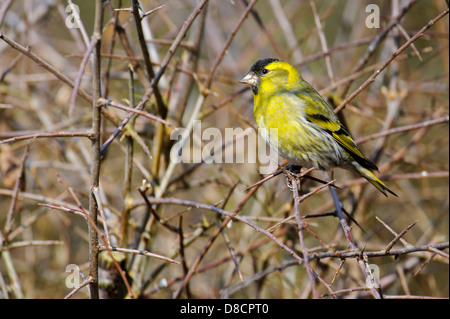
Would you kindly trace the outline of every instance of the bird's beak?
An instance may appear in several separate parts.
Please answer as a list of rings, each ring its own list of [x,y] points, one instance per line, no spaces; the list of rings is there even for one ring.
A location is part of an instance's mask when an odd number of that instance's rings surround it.
[[[245,76],[238,82],[241,83],[251,85],[256,85],[258,80],[257,75],[252,72],[250,72]]]

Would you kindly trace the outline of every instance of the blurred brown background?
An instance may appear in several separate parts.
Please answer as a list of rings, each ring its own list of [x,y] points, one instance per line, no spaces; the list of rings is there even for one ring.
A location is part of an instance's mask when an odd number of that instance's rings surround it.
[[[194,261],[201,253],[222,218],[209,210],[165,204],[155,207],[163,222],[155,220],[139,191],[143,179],[152,184],[153,194],[217,206],[231,212],[246,198],[246,188],[262,179],[256,163],[180,163],[169,172],[170,132],[175,127],[187,127],[198,102],[202,108],[195,118],[201,120],[203,130],[209,127],[224,128],[254,128],[251,91],[237,82],[259,58],[270,57],[284,59],[297,66],[306,80],[337,105],[362,84],[403,44],[448,7],[446,1],[335,1],[259,0],[240,27],[238,22],[250,1],[232,0],[210,0],[196,19],[174,54],[158,85],[167,113],[163,116],[152,97],[144,111],[166,118],[173,127],[164,126],[159,134],[157,123],[141,115],[109,146],[101,163],[100,193],[113,246],[142,249],[181,261],[179,265],[136,254],[125,254],[124,267],[133,280],[132,287],[137,296],[145,298],[171,298]],[[369,257],[369,263],[378,267],[384,295],[399,298],[448,297],[448,178],[449,146],[448,124],[449,102],[449,15],[438,21],[400,55],[340,113],[350,131],[365,153],[375,160],[386,183],[399,197],[385,197],[351,173],[338,169],[334,173],[339,196],[345,208],[362,228],[349,221],[358,247],[368,252],[382,251],[395,236],[377,218],[398,234],[412,223],[417,222],[392,249],[445,243],[441,249],[425,248],[393,256]],[[63,182],[72,188],[84,207],[88,208],[90,169],[90,140],[85,136],[58,136],[58,132],[90,132],[92,104],[79,95],[70,114],[72,88],[0,38],[0,228],[0,298],[62,298],[73,289],[66,287],[66,265],[78,265],[85,276],[88,259],[87,224],[82,216],[40,205],[45,204],[77,207]],[[294,259],[271,240],[244,223],[233,221],[212,244],[180,296],[194,298],[311,298],[311,286],[303,266],[289,263]],[[40,57],[74,83],[87,46],[80,29],[67,27],[66,0],[24,1],[0,2],[0,33]],[[106,1],[102,45],[102,96],[125,105],[140,101],[149,83],[132,13],[113,9],[129,7],[131,1]],[[304,220],[310,232],[304,232],[313,270],[331,286],[339,298],[365,298],[364,279],[355,259],[320,257],[322,253],[348,249],[337,218],[324,216]],[[198,2],[191,0],[144,1],[140,2],[144,12],[163,6],[143,19],[142,24],[153,67],[156,73],[172,43]],[[267,230],[293,213],[292,193],[286,186],[285,177],[280,175],[266,182],[248,199],[239,214]],[[302,216],[334,211],[330,193],[325,188],[299,204]],[[296,223],[292,219],[272,229],[274,235],[300,255]],[[128,113],[108,106],[106,110],[116,122],[102,118],[102,142],[109,137]],[[89,41],[93,29],[94,1],[73,1],[79,6],[81,19]],[[376,3],[380,10],[380,28],[368,28],[366,6]],[[89,62],[79,87],[89,94],[93,91]],[[302,195],[321,185],[306,178],[302,184]],[[319,295],[326,299],[329,291],[318,281],[315,286]],[[130,63],[134,65],[134,94],[130,97]],[[402,16],[398,24],[376,41],[397,16]],[[86,299],[88,289],[84,288],[73,297]],[[168,228],[163,223],[182,228],[182,232]],[[205,88],[205,83],[211,74],[211,85]],[[373,53],[364,61],[364,57],[373,47]],[[180,236],[185,238],[180,252]],[[216,61],[221,61],[212,75]],[[44,138],[42,133],[56,133]]]

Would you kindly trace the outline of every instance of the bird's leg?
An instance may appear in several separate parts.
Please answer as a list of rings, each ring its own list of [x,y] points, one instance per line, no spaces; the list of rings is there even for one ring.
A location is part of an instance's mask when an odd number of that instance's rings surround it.
[[[285,172],[286,174],[286,184],[288,188],[292,191],[294,191],[293,185],[292,184],[292,180],[296,180],[297,185],[296,189],[300,192],[300,180],[299,180],[302,167],[298,165],[292,164],[291,163],[286,166]],[[291,176],[293,177],[295,178],[291,178]]]

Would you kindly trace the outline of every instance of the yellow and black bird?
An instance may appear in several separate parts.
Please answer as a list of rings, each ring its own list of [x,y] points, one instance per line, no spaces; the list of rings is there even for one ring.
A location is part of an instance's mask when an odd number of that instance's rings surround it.
[[[294,67],[283,61],[272,58],[266,58],[258,61],[251,67],[249,73],[239,82],[250,85],[254,98],[254,115],[258,127],[268,130],[277,129],[277,137],[275,141],[270,134],[264,134],[267,143],[276,150],[280,155],[294,164],[306,167],[312,166],[318,169],[326,170],[332,167],[340,167],[356,171],[386,196],[388,192],[396,196],[372,171],[378,170],[377,166],[363,154],[345,128],[339,121],[330,105],[324,99],[309,83],[305,81]]]

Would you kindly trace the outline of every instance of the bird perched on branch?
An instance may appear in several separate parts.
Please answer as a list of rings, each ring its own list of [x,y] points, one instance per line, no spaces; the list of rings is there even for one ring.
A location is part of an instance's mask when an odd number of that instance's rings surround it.
[[[308,167],[312,166],[318,169],[326,170],[332,167],[340,167],[356,171],[386,196],[388,192],[396,196],[372,171],[378,170],[377,166],[362,153],[346,129],[339,121],[330,105],[323,98],[310,84],[305,81],[294,67],[283,61],[272,58],[258,60],[250,69],[247,75],[238,82],[250,85],[254,98],[254,115],[258,127],[268,132],[272,129],[277,129],[276,138],[270,134],[263,134],[263,137],[270,146],[277,150],[279,154],[293,164]]]

